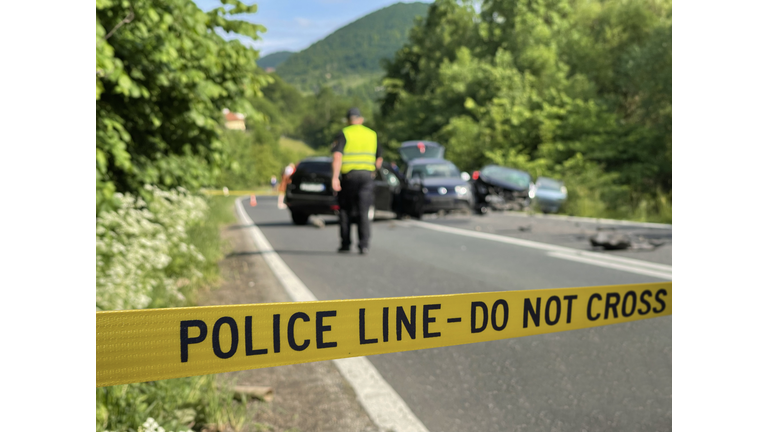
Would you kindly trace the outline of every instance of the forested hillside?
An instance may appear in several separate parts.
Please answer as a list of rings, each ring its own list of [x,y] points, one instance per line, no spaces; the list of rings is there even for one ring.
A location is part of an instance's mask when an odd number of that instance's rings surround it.
[[[417,16],[425,16],[428,6],[424,3],[398,3],[391,6],[381,9],[337,30],[322,40],[315,43],[308,48],[291,56],[277,67],[277,72],[287,82],[296,86],[302,91],[317,92],[323,84],[341,93],[351,94],[351,89],[362,85],[366,87],[362,94],[370,94],[382,75],[381,60],[387,58],[391,59],[407,40],[408,34]]]
[[[275,68],[287,60],[294,53],[290,51],[280,51],[278,52],[272,53],[264,56],[257,60],[257,65],[263,69],[270,68]]]

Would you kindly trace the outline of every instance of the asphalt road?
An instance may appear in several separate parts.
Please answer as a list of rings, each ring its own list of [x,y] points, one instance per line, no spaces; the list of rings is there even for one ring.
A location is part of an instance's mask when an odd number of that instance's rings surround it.
[[[671,316],[642,321],[546,335],[368,357],[375,366],[430,431],[666,431],[672,429],[672,326]],[[432,230],[409,222],[381,220],[373,223],[370,255],[338,254],[338,228],[333,217],[325,217],[326,226],[293,226],[288,210],[278,210],[275,197],[258,197],[258,207],[242,204],[283,260],[319,300],[365,298],[551,288],[653,282],[663,281],[650,276],[552,257],[546,251]],[[575,226],[569,221],[500,214],[485,216],[462,216],[428,219],[424,222],[592,250],[580,235],[589,235],[590,225]],[[671,265],[671,230],[652,230],[644,235],[669,240],[665,245],[651,251],[620,253],[626,257]]]

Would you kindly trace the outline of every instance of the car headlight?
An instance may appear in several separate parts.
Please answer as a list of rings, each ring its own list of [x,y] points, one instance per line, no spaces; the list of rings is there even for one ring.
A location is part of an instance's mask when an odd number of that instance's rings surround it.
[[[462,196],[467,195],[468,191],[468,188],[464,186],[456,186],[455,189],[456,194],[460,196]]]
[[[565,186],[561,186],[560,191],[562,194],[567,195],[567,190]]]

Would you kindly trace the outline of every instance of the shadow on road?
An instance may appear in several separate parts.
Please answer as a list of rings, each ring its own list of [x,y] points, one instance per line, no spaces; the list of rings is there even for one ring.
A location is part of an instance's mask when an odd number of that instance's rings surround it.
[[[254,224],[235,224],[237,225],[232,225],[227,227],[226,230],[229,231],[233,231],[248,228],[254,226]]]
[[[271,222],[261,222],[257,224],[249,225],[248,226],[268,227],[289,226],[294,226],[294,224],[290,221],[275,221]]]
[[[339,255],[335,250],[319,251],[313,251],[291,250],[275,250],[274,252],[280,255]],[[261,251],[250,251],[246,252],[234,252],[227,255],[226,258],[242,256],[260,255],[264,253]]]

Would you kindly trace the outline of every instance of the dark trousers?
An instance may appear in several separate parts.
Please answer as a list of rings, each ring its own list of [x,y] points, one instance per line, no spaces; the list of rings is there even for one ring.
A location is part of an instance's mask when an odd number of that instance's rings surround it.
[[[369,248],[370,228],[370,221],[368,217],[368,210],[374,201],[374,184],[371,171],[351,171],[341,177],[341,190],[339,194],[339,200],[340,212],[339,217],[341,241],[341,247],[349,247],[351,243],[351,224],[356,222],[358,234],[358,248]]]

